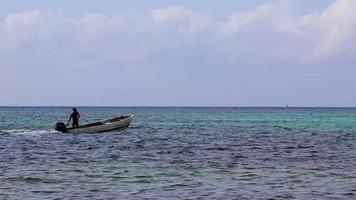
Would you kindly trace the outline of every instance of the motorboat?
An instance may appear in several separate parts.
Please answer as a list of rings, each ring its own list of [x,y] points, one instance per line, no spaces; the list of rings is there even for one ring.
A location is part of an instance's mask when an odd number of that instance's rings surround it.
[[[134,115],[130,114],[129,115],[125,115],[118,117],[101,121],[93,123],[87,124],[72,128],[73,127],[67,128],[66,125],[62,122],[60,122],[56,123],[55,128],[58,131],[64,133],[96,133],[103,132],[116,131],[120,131],[125,129],[129,127],[130,124],[134,117]]]

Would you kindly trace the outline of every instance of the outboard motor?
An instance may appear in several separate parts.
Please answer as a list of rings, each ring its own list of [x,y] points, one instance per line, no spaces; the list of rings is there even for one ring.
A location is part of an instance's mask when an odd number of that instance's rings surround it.
[[[66,132],[66,125],[62,122],[58,122],[57,124],[56,122],[55,129],[57,131],[62,132]]]

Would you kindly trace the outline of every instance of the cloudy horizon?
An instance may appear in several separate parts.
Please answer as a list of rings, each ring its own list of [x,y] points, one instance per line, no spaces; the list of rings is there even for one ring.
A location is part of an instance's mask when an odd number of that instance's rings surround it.
[[[356,1],[352,0],[297,1],[293,0],[261,0],[212,3],[181,1],[170,1],[154,0],[150,3],[106,0],[98,2],[77,1],[72,4],[65,1],[53,3],[33,0],[23,3],[18,0],[13,1],[5,0],[0,7],[0,66],[1,70],[0,89],[1,94],[0,105],[41,106],[66,106],[77,105],[88,106],[92,105],[101,106],[282,106],[286,104],[293,106],[356,106],[356,95],[354,91],[356,68],[356,48],[354,44],[356,37]]]

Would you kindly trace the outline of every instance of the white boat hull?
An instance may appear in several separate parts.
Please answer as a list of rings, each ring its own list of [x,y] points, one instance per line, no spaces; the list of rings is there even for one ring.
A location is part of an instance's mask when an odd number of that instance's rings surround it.
[[[61,132],[70,133],[96,133],[101,132],[118,131],[123,130],[129,127],[130,124],[133,119],[134,115],[128,115],[126,118],[122,119],[117,118],[106,120],[104,121],[91,124],[80,126],[76,128],[68,128],[64,131]]]

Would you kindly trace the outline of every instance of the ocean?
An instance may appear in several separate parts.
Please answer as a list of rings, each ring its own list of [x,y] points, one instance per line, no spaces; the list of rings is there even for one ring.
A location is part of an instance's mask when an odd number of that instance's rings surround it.
[[[161,200],[172,199],[356,199],[356,108],[259,108],[129,107],[78,107],[81,114],[81,124],[131,113],[136,117],[126,131],[92,134],[65,134],[54,131],[54,124],[59,121],[67,121],[71,111],[71,107],[0,107],[0,199],[157,199]]]

